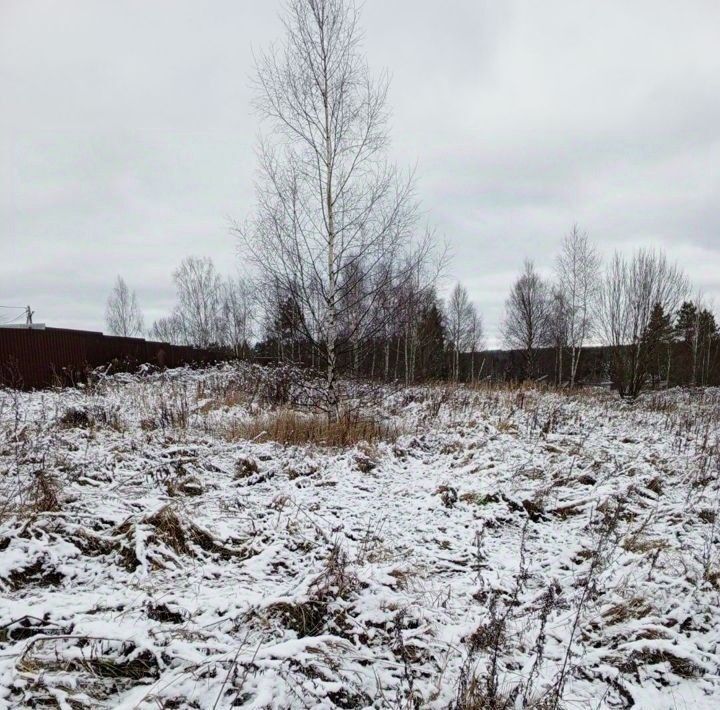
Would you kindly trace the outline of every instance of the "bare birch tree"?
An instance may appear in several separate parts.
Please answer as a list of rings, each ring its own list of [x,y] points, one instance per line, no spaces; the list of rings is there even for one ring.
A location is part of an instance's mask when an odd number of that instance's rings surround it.
[[[393,319],[393,315],[400,312],[401,305],[399,301],[399,294],[394,282],[394,265],[386,261],[379,265],[376,276],[381,284],[378,301],[375,312],[376,324],[373,328],[374,335],[382,342],[382,361],[381,368],[384,381],[388,381],[390,377],[390,352],[392,340],[400,337],[401,323],[397,317]]]
[[[629,260],[616,252],[607,269],[602,291],[601,306],[601,323],[605,342],[612,350],[614,376],[619,392],[623,396],[634,398],[639,395],[645,383],[648,365],[646,336],[654,307],[658,306],[666,313],[674,313],[689,288],[689,282],[683,272],[676,266],[668,263],[663,252],[640,249]]]
[[[475,368],[475,356],[477,351],[483,347],[483,322],[475,304],[471,304],[470,321],[468,337],[469,339],[469,347],[471,356],[470,367],[470,381],[474,382],[476,377]],[[479,376],[482,374],[483,364],[481,363],[480,369],[477,375]]]
[[[231,348],[236,357],[242,356],[248,347],[253,334],[253,327],[255,315],[255,298],[253,285],[248,279],[239,276],[229,278],[221,284],[219,300],[219,342]]]
[[[549,296],[547,320],[546,345],[551,345],[555,351],[555,383],[559,385],[563,384],[564,370],[564,357],[568,346],[569,318],[569,312],[568,303],[562,291],[557,285],[550,285],[549,290]]]
[[[502,329],[506,341],[510,347],[522,350],[525,355],[525,377],[535,377],[537,369],[537,349],[547,343],[550,302],[549,287],[536,271],[532,261],[526,259],[523,273],[515,282],[505,305],[505,316]]]
[[[159,318],[153,322],[149,332],[149,337],[157,341],[178,345],[183,345],[187,344],[183,330],[183,325],[176,313],[169,316]]]
[[[570,386],[574,387],[583,346],[592,335],[597,321],[596,316],[600,282],[600,259],[594,247],[589,241],[588,236],[575,225],[569,234],[564,238],[556,264],[556,275],[558,290],[562,297],[565,308],[565,328],[567,345],[570,351]]]
[[[285,43],[257,59],[257,107],[271,129],[268,138],[261,142],[256,216],[236,231],[264,281],[281,285],[302,309],[305,334],[326,368],[327,403],[331,417],[339,412],[336,391],[338,355],[353,346],[352,334],[383,326],[376,315],[387,288],[381,274],[390,273],[396,284],[411,277],[414,270],[406,268],[400,256],[409,250],[417,214],[411,176],[404,177],[386,160],[388,76],[372,78],[360,50],[359,12],[352,0],[289,0],[285,22]],[[345,339],[340,338],[340,323],[351,310],[353,326]],[[386,263],[395,265],[392,271],[381,268]],[[421,258],[428,248],[414,254]]]
[[[177,290],[177,302],[175,314],[179,321],[187,343],[204,348],[219,341],[219,336],[221,317],[221,298],[222,280],[210,258],[190,256],[184,259],[174,273],[173,277]]]
[[[447,329],[451,348],[452,364],[451,372],[453,380],[457,381],[459,377],[460,363],[460,353],[471,349],[471,336],[473,332],[475,311],[469,299],[466,288],[459,283],[457,283],[450,295],[446,309],[447,317]]]
[[[142,335],[144,328],[144,321],[135,290],[131,291],[122,277],[118,276],[112,291],[107,301],[106,310],[106,321],[108,329],[112,334],[127,337],[138,337]]]

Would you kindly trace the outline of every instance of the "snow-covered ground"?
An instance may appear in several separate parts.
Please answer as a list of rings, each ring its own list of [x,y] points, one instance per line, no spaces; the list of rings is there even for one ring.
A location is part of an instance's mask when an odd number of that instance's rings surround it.
[[[564,393],[431,387],[389,391],[362,410],[399,429],[398,439],[341,449],[241,439],[241,425],[271,411],[259,368],[226,367],[108,378],[91,388],[29,393],[0,391],[0,707],[211,708],[468,708],[563,707],[720,708],[720,520],[720,391],[670,391],[628,405],[609,392]]]

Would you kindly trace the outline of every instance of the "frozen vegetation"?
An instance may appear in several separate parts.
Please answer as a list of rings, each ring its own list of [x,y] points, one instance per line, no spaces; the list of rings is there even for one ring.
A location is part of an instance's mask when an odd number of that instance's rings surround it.
[[[84,388],[28,393],[0,391],[0,705],[9,707],[114,708],[612,708],[714,708],[720,706],[720,569],[718,555],[720,391],[679,390],[647,395],[631,405],[604,391],[569,393],[527,389],[422,387],[379,391],[346,385],[359,404],[352,418],[329,427],[298,404],[310,391],[296,372],[244,366],[105,377]]]

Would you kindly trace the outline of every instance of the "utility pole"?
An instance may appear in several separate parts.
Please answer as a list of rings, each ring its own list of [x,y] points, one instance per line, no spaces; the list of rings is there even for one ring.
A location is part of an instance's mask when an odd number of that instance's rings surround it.
[[[32,320],[34,313],[34,311],[32,311],[30,306],[28,305],[26,308],[26,325],[30,326],[31,324],[32,326]]]

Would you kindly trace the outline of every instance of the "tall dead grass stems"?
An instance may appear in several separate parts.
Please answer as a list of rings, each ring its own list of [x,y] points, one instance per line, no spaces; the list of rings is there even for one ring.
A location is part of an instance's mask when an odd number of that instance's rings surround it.
[[[346,414],[335,421],[328,421],[327,417],[321,414],[309,414],[287,409],[281,409],[260,415],[251,419],[234,422],[226,427],[223,435],[229,440],[273,441],[288,445],[297,445],[310,444],[333,447],[350,447],[362,441],[370,443],[395,440],[400,432],[397,426],[383,421]]]

